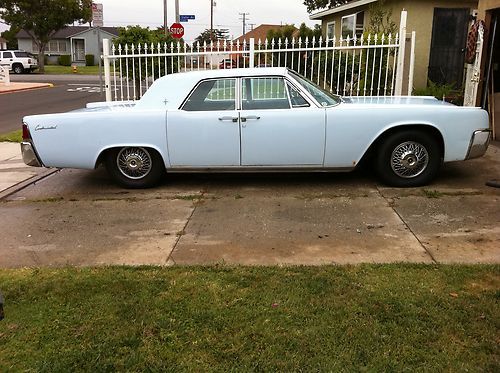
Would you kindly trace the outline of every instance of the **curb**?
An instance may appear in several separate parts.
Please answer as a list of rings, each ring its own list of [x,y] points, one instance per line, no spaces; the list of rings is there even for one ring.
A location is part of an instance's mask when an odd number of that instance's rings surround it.
[[[20,182],[0,192],[0,200],[1,200],[15,193],[48,177],[55,173],[61,170],[57,168],[53,168],[55,169],[50,169],[38,175],[33,176],[30,178]]]
[[[17,88],[19,89],[14,88],[9,90],[4,91],[0,91],[0,95],[5,94],[13,93],[18,92],[34,90],[48,88],[53,88],[55,84],[49,83],[46,84],[41,86],[22,88]]]

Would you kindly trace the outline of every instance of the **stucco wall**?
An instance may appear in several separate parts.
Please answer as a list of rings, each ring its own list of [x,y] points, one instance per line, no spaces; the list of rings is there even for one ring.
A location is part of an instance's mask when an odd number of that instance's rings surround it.
[[[489,10],[493,9],[500,8],[500,0],[479,0],[479,4],[478,8],[479,12],[478,13],[478,18],[484,20],[486,15],[486,11]]]
[[[408,10],[407,32],[416,31],[416,52],[414,82],[414,88],[421,88],[426,86],[429,62],[434,10],[434,8],[469,8],[471,11],[478,8],[478,1],[470,0],[386,0],[385,8],[392,11],[392,18],[399,29],[401,11],[404,9]],[[322,21],[323,36],[326,32],[327,22],[336,21],[335,30],[336,37],[340,38],[341,22],[341,17],[363,10],[365,11],[365,27],[369,26],[369,6],[367,6],[351,9],[347,11],[325,17]],[[500,2],[500,0],[488,0],[492,1]]]
[[[102,40],[106,38],[111,39],[115,37],[115,36],[101,30],[100,35],[99,44],[97,37],[97,30],[91,28],[90,30],[74,36],[75,39],[84,39],[85,43],[85,54],[90,54],[94,55],[94,58],[96,65],[98,61],[98,58],[102,53],[99,46],[102,46]]]

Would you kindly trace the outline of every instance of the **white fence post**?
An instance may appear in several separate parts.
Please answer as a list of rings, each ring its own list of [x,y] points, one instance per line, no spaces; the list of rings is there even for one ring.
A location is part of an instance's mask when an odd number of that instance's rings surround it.
[[[407,11],[403,10],[401,13],[401,19],[399,35],[399,45],[397,65],[396,78],[395,92],[395,96],[401,96],[402,94],[403,81],[404,71],[405,47],[406,40],[407,18]]]
[[[417,32],[413,31],[411,37],[411,43],[410,64],[409,70],[408,91],[408,96],[412,96],[413,87],[414,81],[414,72],[415,58],[416,38],[416,33]]]
[[[249,39],[250,47],[249,66],[250,68],[254,68],[255,64],[255,41],[254,37]]]
[[[110,60],[109,56],[110,54],[110,40],[108,39],[103,39],[103,61],[104,65],[105,85],[105,93],[106,101],[108,102],[112,100],[111,93],[111,87],[110,64]]]

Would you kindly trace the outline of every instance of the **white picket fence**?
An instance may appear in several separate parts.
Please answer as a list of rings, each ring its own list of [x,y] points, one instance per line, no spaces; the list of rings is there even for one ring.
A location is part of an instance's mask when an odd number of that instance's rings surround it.
[[[402,19],[400,34],[392,35],[372,35],[343,39],[314,39],[254,40],[239,42],[220,41],[200,44],[174,43],[135,45],[110,45],[110,40],[104,40],[104,60],[106,101],[136,100],[141,97],[154,80],[168,74],[186,71],[217,69],[222,68],[287,67],[298,72],[320,86],[334,93],[346,96],[383,96],[402,95],[406,36],[402,38],[398,35],[406,35],[406,14]],[[412,66],[414,58],[410,58],[409,86],[412,87]]]

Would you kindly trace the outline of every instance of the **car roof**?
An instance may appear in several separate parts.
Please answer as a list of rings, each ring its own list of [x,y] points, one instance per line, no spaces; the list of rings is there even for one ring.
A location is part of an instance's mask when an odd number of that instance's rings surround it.
[[[145,108],[164,107],[167,109],[178,108],[182,102],[199,81],[207,79],[253,76],[282,76],[288,74],[288,69],[284,67],[273,67],[269,68],[242,68],[224,69],[200,70],[170,74],[156,80],[148,90],[136,104],[136,108]]]

